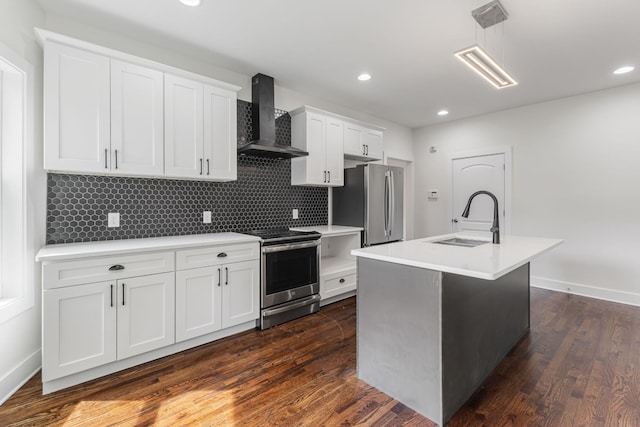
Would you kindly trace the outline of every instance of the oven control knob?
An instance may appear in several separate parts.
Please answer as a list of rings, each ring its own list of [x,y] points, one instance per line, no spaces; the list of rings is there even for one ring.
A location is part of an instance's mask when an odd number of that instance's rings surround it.
[[[227,257],[227,254],[223,252],[218,254],[217,253],[217,257],[222,258]]]

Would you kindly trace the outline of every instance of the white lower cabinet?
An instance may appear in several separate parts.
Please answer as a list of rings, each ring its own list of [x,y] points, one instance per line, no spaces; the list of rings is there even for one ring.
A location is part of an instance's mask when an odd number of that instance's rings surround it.
[[[119,360],[175,343],[174,332],[175,318],[174,314],[175,300],[174,272],[120,280],[117,285],[119,295],[117,299],[117,355]]]
[[[116,360],[116,312],[114,296],[116,282],[101,282],[90,284],[43,291],[43,313],[42,324],[43,341],[42,376],[44,382],[112,362]]]
[[[246,261],[179,271],[176,272],[176,340],[181,341],[189,339],[247,322],[258,319],[259,315],[259,260]],[[217,258],[211,258],[211,263],[215,262]]]
[[[43,291],[43,380],[48,381],[172,344],[174,340],[174,273],[165,273],[154,275],[47,290]]]
[[[348,270],[334,274],[321,276],[320,288],[321,298],[325,300],[345,293],[351,291],[356,290],[357,284],[357,271],[355,268]]]

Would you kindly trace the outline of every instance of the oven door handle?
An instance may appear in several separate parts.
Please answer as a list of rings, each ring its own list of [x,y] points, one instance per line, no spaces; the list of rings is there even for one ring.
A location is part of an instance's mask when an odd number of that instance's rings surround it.
[[[270,309],[262,310],[262,316],[266,317],[279,314],[288,311],[310,305],[316,302],[320,301],[320,294],[315,294],[301,301],[281,307]]]
[[[289,250],[299,249],[312,247],[319,246],[319,239],[311,242],[296,243],[292,243],[279,245],[267,246],[263,246],[262,251],[264,253],[268,253],[279,252]]]

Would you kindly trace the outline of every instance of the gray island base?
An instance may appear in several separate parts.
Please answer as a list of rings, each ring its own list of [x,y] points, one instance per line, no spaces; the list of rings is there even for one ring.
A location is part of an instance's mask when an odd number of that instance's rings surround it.
[[[529,331],[529,262],[493,281],[366,258],[358,257],[357,338],[357,367],[358,377],[440,425],[445,425],[511,349]]]

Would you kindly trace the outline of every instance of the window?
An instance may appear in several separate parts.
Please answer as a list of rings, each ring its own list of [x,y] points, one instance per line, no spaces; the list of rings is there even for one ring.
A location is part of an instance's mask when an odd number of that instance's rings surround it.
[[[34,285],[33,250],[29,246],[27,236],[27,164],[27,149],[32,148],[33,110],[32,102],[33,98],[32,69],[29,63],[5,46],[0,43],[0,323],[33,306]]]

